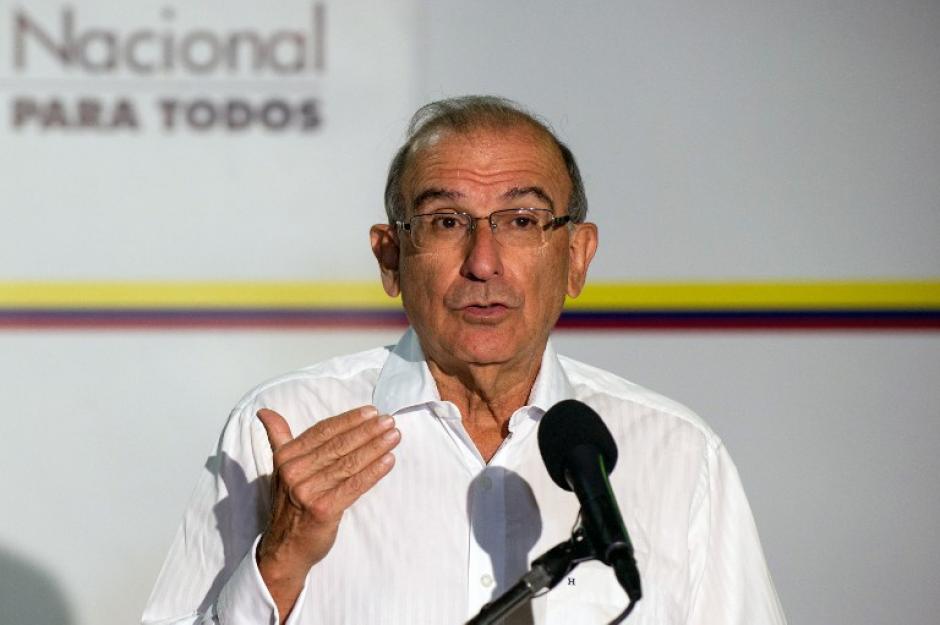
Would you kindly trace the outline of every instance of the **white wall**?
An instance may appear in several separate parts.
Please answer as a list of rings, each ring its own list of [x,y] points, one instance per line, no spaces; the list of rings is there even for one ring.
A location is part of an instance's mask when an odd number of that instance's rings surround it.
[[[936,593],[940,505],[937,489],[940,393],[933,382],[940,367],[940,336],[913,334],[634,333],[630,334],[562,332],[555,336],[561,351],[596,363],[693,406],[723,436],[743,476],[777,588],[792,623],[932,623],[940,607]],[[0,375],[4,381],[4,417],[0,422],[0,452],[7,477],[0,491],[5,510],[0,528],[0,545],[52,579],[68,606],[68,623],[132,623],[145,600],[197,474],[211,450],[227,411],[247,388],[266,377],[327,356],[395,341],[396,332],[308,332],[53,333],[0,335]],[[10,562],[9,553],[0,559],[2,623],[36,622],[56,606],[48,586],[37,581],[10,597],[24,576],[24,564]],[[21,603],[34,595],[43,602]]]
[[[881,278],[924,278],[940,276],[940,46],[940,5],[934,2],[632,3],[444,2],[396,5],[399,24],[377,21],[380,3],[326,4],[334,32],[349,35],[333,43],[334,73],[316,84],[339,128],[324,157],[320,145],[289,139],[146,135],[138,138],[0,131],[0,281],[51,278],[118,279],[273,279],[372,278],[363,226],[380,219],[381,170],[413,106],[430,98],[472,92],[498,93],[520,100],[548,118],[579,155],[603,241],[593,276],[609,280]],[[743,476],[783,604],[793,624],[934,623],[938,601],[940,432],[940,337],[935,333],[845,332],[563,333],[557,337],[562,350],[674,397],[700,412],[726,440]],[[396,332],[246,332],[0,331],[0,463],[6,477],[0,486],[0,623],[119,624],[136,620],[195,479],[231,406],[253,383],[330,355],[394,341]],[[385,85],[405,85],[373,110],[339,110],[345,97],[369,86],[367,71],[344,53],[354,47],[387,62]],[[123,15],[126,4],[97,1],[78,6],[89,21],[153,21],[163,3],[141,3],[139,17]],[[7,101],[27,84],[9,69],[9,46],[0,46],[0,96]],[[177,20],[239,22],[207,0],[193,16],[179,3]],[[372,50],[385,27],[412,32],[403,48]],[[258,201],[242,203],[227,186],[244,178]],[[168,219],[147,189],[157,189],[168,207],[185,204],[187,211]],[[339,215],[336,239],[315,226],[322,214]],[[354,113],[364,114],[372,141],[355,134]],[[138,187],[138,196],[119,194],[107,185]],[[78,175],[101,160],[117,168]],[[266,215],[292,228],[262,229]],[[56,1],[28,5],[55,15]],[[0,14],[7,21],[15,3],[0,2]],[[62,204],[57,193],[86,200]],[[307,10],[295,1],[284,12]]]
[[[620,245],[601,248],[594,275],[613,278],[890,277],[936,276],[939,268],[940,178],[935,174],[940,156],[940,52],[936,45],[940,9],[935,2],[674,2],[450,2],[429,3],[423,94],[427,96],[479,91],[501,93],[533,104],[571,143],[584,168],[595,218]]]

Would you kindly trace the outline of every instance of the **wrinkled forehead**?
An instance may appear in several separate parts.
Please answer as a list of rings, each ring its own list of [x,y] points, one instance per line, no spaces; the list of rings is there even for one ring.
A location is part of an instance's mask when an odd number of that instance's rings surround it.
[[[560,151],[553,138],[542,130],[526,124],[519,124],[511,126],[474,128],[470,130],[436,129],[419,138],[413,145],[404,174],[402,188],[407,210],[412,210],[415,198],[430,187],[445,185],[476,184],[480,186],[491,186],[493,192],[501,193],[510,187],[520,185],[541,187],[551,195],[555,206],[566,208],[570,196],[571,182]]]

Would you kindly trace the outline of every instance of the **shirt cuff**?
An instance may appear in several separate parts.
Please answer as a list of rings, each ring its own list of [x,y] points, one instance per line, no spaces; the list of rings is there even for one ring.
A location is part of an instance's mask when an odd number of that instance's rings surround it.
[[[217,603],[217,612],[220,625],[279,625],[279,612],[259,571],[255,554],[262,535],[259,535],[220,593]],[[306,592],[306,582],[293,607],[285,625],[293,625],[299,622],[299,615]]]

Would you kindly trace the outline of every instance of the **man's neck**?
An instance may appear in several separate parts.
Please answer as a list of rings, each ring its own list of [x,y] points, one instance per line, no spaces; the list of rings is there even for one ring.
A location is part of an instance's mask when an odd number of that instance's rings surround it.
[[[510,364],[472,365],[451,369],[445,369],[429,358],[428,365],[442,400],[454,403],[460,411],[464,427],[485,461],[489,462],[509,432],[509,419],[515,411],[526,403],[539,371],[541,363],[540,359],[534,359],[521,366],[517,363]]]

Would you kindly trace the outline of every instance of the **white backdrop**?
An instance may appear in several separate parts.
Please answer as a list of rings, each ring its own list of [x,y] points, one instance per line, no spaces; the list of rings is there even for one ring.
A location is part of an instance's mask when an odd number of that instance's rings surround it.
[[[928,278],[940,276],[940,53],[940,6],[932,2],[730,3],[670,3],[325,2],[319,31],[313,2],[145,2],[3,2],[0,11],[0,94],[7,112],[0,122],[0,280],[295,279],[372,279],[374,272],[366,245],[367,226],[380,219],[384,169],[414,107],[428,99],[471,92],[497,93],[520,100],[548,118],[579,157],[603,243],[592,276],[606,280]],[[615,333],[562,332],[560,349],[672,396],[700,412],[726,440],[743,476],[781,599],[792,624],[935,622],[938,601],[940,432],[940,337],[936,333],[838,332]],[[250,386],[277,373],[336,354],[396,340],[395,332],[0,331],[0,456],[6,477],[0,487],[0,623],[116,624],[137,620],[190,490],[230,407]],[[65,6],[72,6],[76,38],[94,28],[111,31],[122,41],[147,29],[181,40],[202,30],[224,35],[248,29],[267,42],[283,30],[282,62],[304,41],[307,67],[291,76],[251,67],[141,76],[126,68],[96,73],[57,64],[31,33],[26,68],[15,67],[16,15],[23,15],[60,43]],[[321,119],[313,129],[162,129],[159,99],[316,102]],[[138,130],[62,129],[47,102],[81,97],[130,100],[140,113]],[[46,103],[46,129],[34,118],[16,127],[15,104],[22,97]],[[90,60],[105,63],[107,45],[91,38]],[[322,67],[315,66],[318,33],[324,33]],[[189,52],[212,55],[209,36]]]

